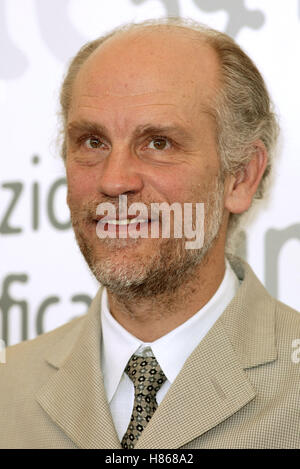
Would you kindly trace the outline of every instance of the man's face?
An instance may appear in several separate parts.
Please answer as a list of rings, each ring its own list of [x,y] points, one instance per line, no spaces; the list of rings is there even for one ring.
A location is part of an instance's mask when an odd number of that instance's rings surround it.
[[[148,32],[144,36],[140,33],[133,33],[113,38],[104,43],[85,63],[75,80],[68,120],[66,169],[68,184],[68,200],[74,229],[81,251],[98,280],[120,295],[130,290],[136,294],[151,295],[176,287],[201,260],[213,243],[220,226],[223,209],[223,187],[220,177],[220,167],[217,151],[214,119],[207,111],[218,87],[218,63],[214,52],[208,47],[172,32]],[[148,207],[153,203],[190,203],[203,202],[205,206],[205,236],[203,248],[198,250],[185,250],[185,239],[145,238],[99,239],[96,232],[97,219],[96,208],[99,203],[110,202],[118,208],[120,195],[127,195],[127,203],[142,202]]]

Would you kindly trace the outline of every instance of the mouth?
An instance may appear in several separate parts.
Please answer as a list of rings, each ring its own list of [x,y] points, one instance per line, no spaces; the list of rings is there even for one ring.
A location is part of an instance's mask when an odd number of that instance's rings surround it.
[[[137,217],[134,218],[118,219],[101,220],[97,220],[102,224],[109,224],[117,226],[123,226],[132,224],[137,223],[141,223],[139,224],[145,223],[149,223],[149,220],[147,219],[141,219]]]
[[[148,237],[149,233],[149,229],[154,223],[158,223],[158,218],[143,218],[139,216],[129,216],[126,218],[122,218],[108,219],[104,216],[94,217],[94,222],[96,226],[97,235],[101,238],[107,236],[114,237],[111,235],[115,234],[115,237],[123,237],[121,238],[130,237]]]

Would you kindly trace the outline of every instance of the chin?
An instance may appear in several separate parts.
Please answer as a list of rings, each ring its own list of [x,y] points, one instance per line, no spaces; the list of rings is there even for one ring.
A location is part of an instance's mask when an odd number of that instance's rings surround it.
[[[133,260],[132,262],[106,259],[90,264],[90,268],[98,281],[112,291],[120,294],[134,287],[137,287],[144,283],[147,278],[147,271],[146,266]]]

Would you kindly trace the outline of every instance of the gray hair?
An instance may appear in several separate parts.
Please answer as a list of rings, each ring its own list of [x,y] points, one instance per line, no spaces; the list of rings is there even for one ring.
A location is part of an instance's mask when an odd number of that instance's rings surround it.
[[[105,35],[84,45],[71,61],[62,85],[60,97],[63,141],[62,146],[62,159],[66,160],[66,149],[65,132],[69,109],[72,97],[72,86],[79,70],[91,54],[105,41],[115,35],[140,29],[144,31],[148,28],[155,30],[181,28],[182,32],[193,34],[195,38],[210,45],[215,51],[219,59],[221,74],[221,86],[217,94],[212,111],[215,119],[217,132],[217,146],[223,174],[235,174],[246,166],[255,152],[255,142],[260,139],[264,144],[268,153],[268,161],[266,169],[255,194],[254,199],[261,199],[264,195],[267,178],[270,174],[279,128],[270,97],[263,78],[253,62],[231,37],[225,34],[189,19],[177,18],[164,18],[129,24],[117,28]],[[231,214],[228,227],[228,232],[232,233],[237,226],[242,214]]]

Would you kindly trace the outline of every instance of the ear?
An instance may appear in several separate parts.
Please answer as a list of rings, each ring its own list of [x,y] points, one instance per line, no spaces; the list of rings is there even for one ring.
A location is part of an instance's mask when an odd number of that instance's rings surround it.
[[[259,184],[266,168],[268,160],[268,156],[266,148],[264,144],[260,139],[253,144],[254,151],[251,159],[245,167],[234,175],[229,176],[227,183],[227,187],[224,204],[230,213],[241,213],[247,210],[250,206]]]

